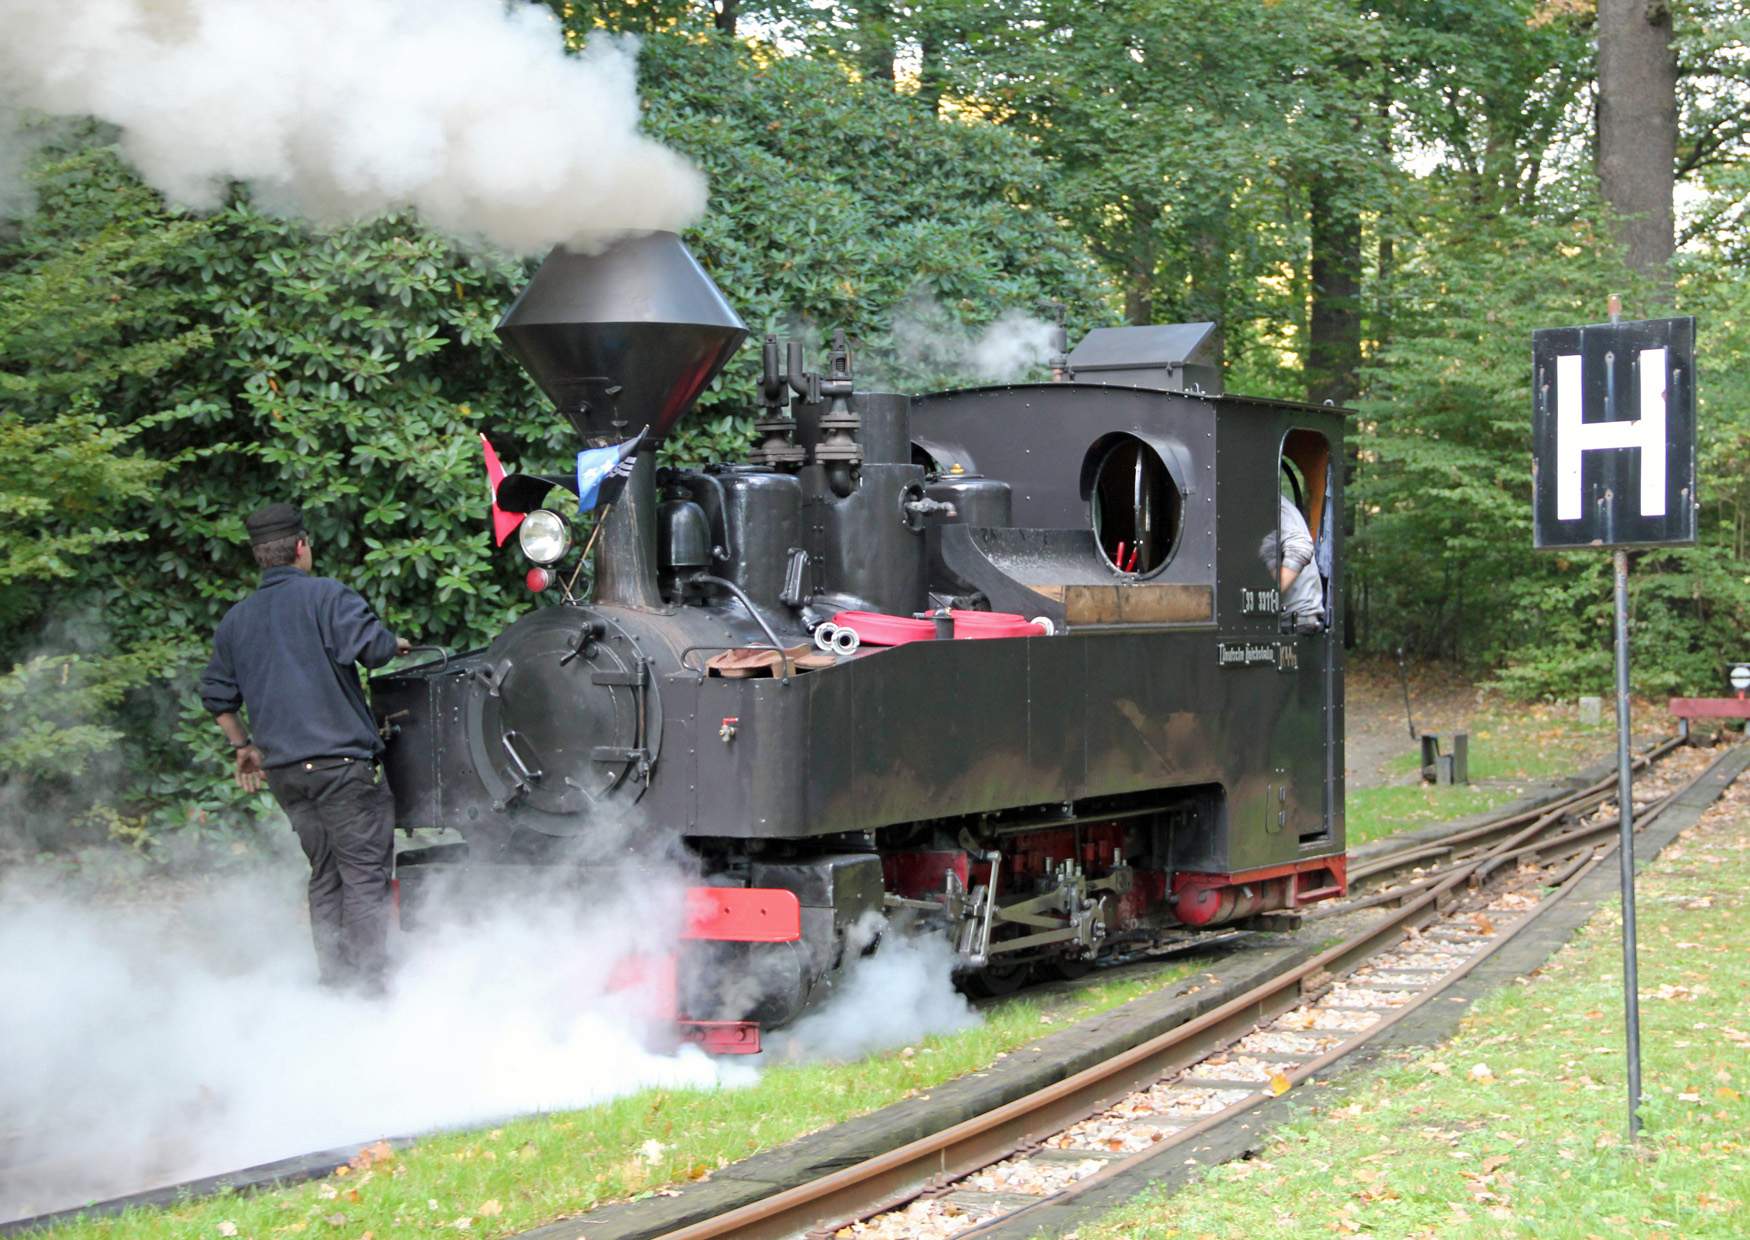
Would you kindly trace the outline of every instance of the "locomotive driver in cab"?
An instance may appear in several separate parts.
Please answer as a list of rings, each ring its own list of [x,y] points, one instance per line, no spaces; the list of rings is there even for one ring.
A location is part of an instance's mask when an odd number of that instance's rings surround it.
[[[383,745],[362,690],[355,664],[377,669],[411,646],[387,629],[357,592],[337,581],[312,575],[312,552],[299,510],[280,502],[253,513],[245,521],[255,559],[263,570],[259,588],[228,611],[216,629],[213,657],[201,677],[199,693],[235,753],[235,781],[247,792],[259,791],[264,781],[289,818],[311,866],[307,901],[321,984],[376,995],[384,991],[394,819],[392,794],[375,769]],[[247,712],[247,730],[238,712]]]

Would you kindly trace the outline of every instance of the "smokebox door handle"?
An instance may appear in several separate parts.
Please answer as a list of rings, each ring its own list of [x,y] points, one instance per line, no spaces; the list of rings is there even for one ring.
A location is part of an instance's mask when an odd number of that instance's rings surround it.
[[[501,744],[510,762],[521,776],[523,781],[531,784],[542,779],[543,772],[539,769],[531,770],[517,752],[513,742],[519,735],[515,730],[505,731],[501,738]]]

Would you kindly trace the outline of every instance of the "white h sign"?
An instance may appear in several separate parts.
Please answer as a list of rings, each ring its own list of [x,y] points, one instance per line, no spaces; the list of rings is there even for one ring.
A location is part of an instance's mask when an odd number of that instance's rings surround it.
[[[1559,520],[1576,520],[1582,517],[1581,462],[1585,451],[1636,449],[1640,450],[1640,516],[1663,517],[1666,513],[1666,428],[1667,348],[1651,348],[1639,352],[1639,415],[1638,419],[1587,423],[1582,420],[1582,357],[1577,352],[1556,357],[1556,515]]]
[[[1538,548],[1644,546],[1692,544],[1696,541],[1694,319],[1685,317],[1535,330],[1532,336],[1533,538]]]

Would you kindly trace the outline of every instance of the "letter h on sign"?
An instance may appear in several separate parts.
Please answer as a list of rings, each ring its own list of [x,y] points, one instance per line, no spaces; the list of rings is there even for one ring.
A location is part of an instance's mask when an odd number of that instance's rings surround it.
[[[1693,321],[1691,317],[1540,330],[1534,333],[1534,526],[1536,547],[1607,546],[1693,543],[1696,535]]]

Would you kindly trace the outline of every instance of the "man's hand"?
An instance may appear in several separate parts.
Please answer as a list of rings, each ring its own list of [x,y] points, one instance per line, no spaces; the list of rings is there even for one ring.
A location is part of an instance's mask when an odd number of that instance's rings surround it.
[[[398,657],[407,655],[412,650],[412,645],[408,638],[398,636],[396,639],[396,656]]]
[[[251,793],[257,792],[263,787],[265,780],[261,751],[255,745],[248,745],[235,751],[235,767],[234,778],[239,787],[246,792]]]

